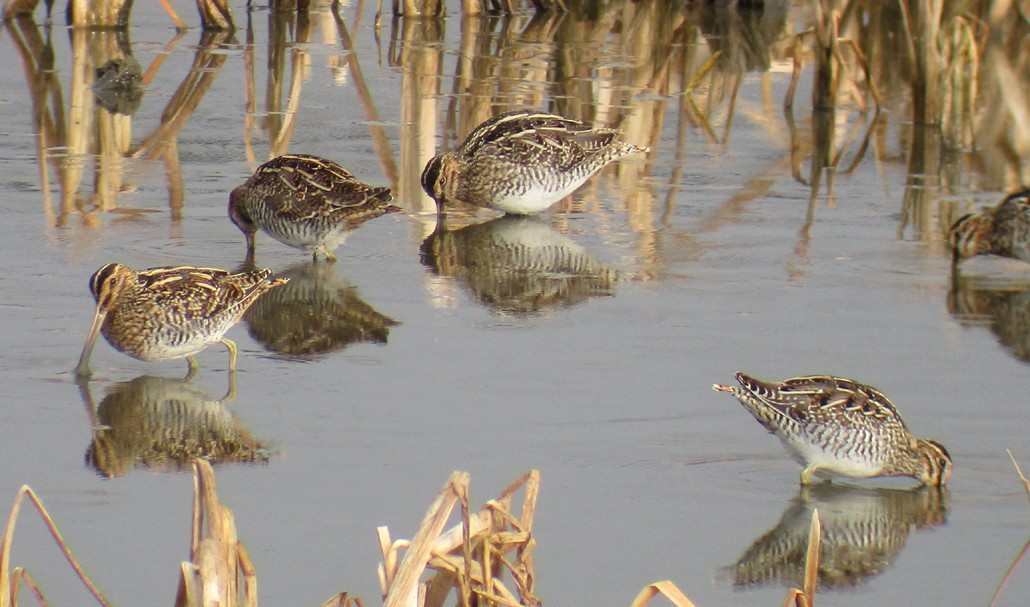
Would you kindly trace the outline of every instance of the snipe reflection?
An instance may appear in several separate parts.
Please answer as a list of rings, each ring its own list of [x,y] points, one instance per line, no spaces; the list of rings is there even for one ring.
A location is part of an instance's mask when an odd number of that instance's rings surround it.
[[[618,272],[598,262],[586,249],[539,218],[505,216],[489,221],[451,230],[439,221],[434,232],[422,243],[420,251],[422,263],[437,275],[457,280],[472,294],[475,300],[496,313],[523,316],[539,314],[554,309],[570,307],[593,297],[614,295]]]
[[[911,490],[849,486],[827,483],[804,487],[787,508],[778,524],[754,542],[735,563],[722,570],[736,587],[773,584],[800,586],[804,579],[805,561],[812,511],[818,509],[822,527],[819,561],[818,582],[820,588],[844,588],[857,586],[888,569],[901,550],[911,531],[945,524],[951,497],[946,489],[926,488]]]
[[[948,295],[948,312],[964,326],[977,327],[987,327],[996,337],[1000,345],[1013,356],[1024,362],[1030,362],[1030,276],[1026,276],[1019,284],[1000,284],[974,278],[953,276]]]
[[[308,359],[343,349],[349,345],[362,342],[386,344],[391,326],[400,324],[395,320],[382,314],[362,299],[355,288],[336,272],[334,264],[305,262],[291,267],[280,274],[290,280],[288,284],[269,293],[248,310],[244,320],[252,337],[270,351],[286,357]]]
[[[266,463],[271,455],[266,443],[254,437],[225,405],[235,397],[234,377],[230,376],[229,390],[223,398],[215,399],[206,390],[191,383],[192,374],[180,379],[144,375],[131,380],[110,385],[105,396],[97,407],[94,403],[89,382],[79,381],[79,389],[93,424],[93,437],[85,455],[85,462],[102,476],[112,478],[123,476],[139,465],[154,471],[188,470],[194,458],[202,458],[214,464],[234,462],[245,463]]]

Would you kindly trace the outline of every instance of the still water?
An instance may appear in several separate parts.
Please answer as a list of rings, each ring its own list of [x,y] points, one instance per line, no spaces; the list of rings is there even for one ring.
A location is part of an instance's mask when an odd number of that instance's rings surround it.
[[[27,482],[39,493],[86,569],[115,604],[170,604],[189,544],[191,476],[159,447],[165,419],[201,416],[220,450],[217,482],[255,564],[264,605],[317,605],[340,590],[377,602],[375,526],[388,524],[394,537],[410,537],[450,470],[471,471],[473,502],[482,503],[530,467],[543,474],[536,520],[536,593],[549,605],[627,605],[644,584],[670,578],[698,605],[780,605],[799,569],[771,551],[795,554],[813,507],[823,513],[828,545],[843,547],[825,559],[820,605],[985,604],[1027,537],[1030,506],[1005,449],[1030,468],[1028,296],[1015,286],[953,285],[942,236],[951,220],[1019,185],[1026,143],[1007,113],[1030,81],[1018,44],[1022,29],[982,51],[977,121],[963,117],[959,95],[956,121],[939,130],[914,123],[909,71],[887,31],[901,19],[884,8],[865,19],[882,112],[876,113],[856,62],[850,60],[835,112],[812,112],[813,69],[802,69],[792,110],[785,111],[795,34],[809,27],[808,5],[741,14],[643,1],[573,17],[462,18],[453,2],[444,21],[385,20],[377,33],[371,5],[343,5],[343,27],[323,5],[305,20],[235,3],[236,34],[176,33],[156,2],[137,2],[128,34],[81,32],[20,20],[0,32],[0,164],[2,295],[0,370],[0,499]],[[137,268],[184,264],[236,269],[246,264],[244,237],[226,217],[228,193],[269,157],[289,151],[325,155],[369,183],[390,186],[404,211],[370,221],[349,237],[336,264],[319,264],[259,233],[255,262],[293,279],[227,335],[241,347],[235,385],[230,387],[221,347],[199,355],[200,373],[187,384],[184,361],[142,364],[98,343],[89,385],[77,386],[72,373],[94,309],[87,278],[102,264],[117,261]],[[913,432],[947,444],[956,465],[948,493],[910,492],[906,481],[860,482],[798,491],[798,467],[734,400],[710,390],[738,370],[773,379],[821,372],[850,376],[878,387],[898,405]],[[461,210],[441,229],[417,179],[426,161],[497,111],[529,106],[623,128],[625,138],[653,152],[607,168],[568,200],[534,220]],[[12,562],[29,568],[54,605],[89,601],[36,519],[23,509]],[[90,91],[99,65],[128,56],[142,68],[140,91],[106,100]],[[1024,568],[1011,580],[1000,605],[1025,605],[1030,579]],[[689,85],[717,49],[723,53],[705,77]]]

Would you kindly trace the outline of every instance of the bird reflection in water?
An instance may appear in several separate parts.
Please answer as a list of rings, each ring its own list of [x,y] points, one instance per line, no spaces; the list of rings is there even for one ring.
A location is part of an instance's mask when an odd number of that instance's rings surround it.
[[[251,307],[244,317],[250,335],[270,351],[286,357],[306,359],[343,349],[351,344],[365,342],[387,344],[390,328],[400,322],[382,314],[361,299],[356,289],[335,271],[333,263],[305,262],[292,267],[280,275],[290,280],[285,287],[266,293],[275,296],[259,299],[256,305]]]
[[[571,307],[593,297],[612,296],[618,276],[616,271],[602,265],[585,249],[538,218],[505,216],[493,220],[452,230],[444,227],[443,221],[439,221],[434,232],[422,243],[420,251],[422,263],[438,275],[453,278],[464,285],[477,301],[496,313],[517,316],[536,315],[552,309]]]
[[[789,505],[777,525],[754,542],[736,562],[720,571],[737,587],[777,584],[788,586],[800,586],[804,579],[806,553],[813,509],[818,509],[822,530],[819,554],[818,583],[821,588],[845,588],[857,586],[888,569],[901,550],[911,531],[945,524],[951,496],[947,489],[932,487],[914,489],[872,488],[824,483],[802,487],[799,494]]]
[[[948,312],[964,326],[989,328],[999,342],[1011,355],[1024,362],[1030,362],[1030,280],[1008,281],[993,281],[962,277],[955,275],[952,279],[948,295]]]
[[[94,404],[89,382],[79,381],[79,388],[93,424],[93,437],[85,455],[85,462],[102,476],[112,478],[123,476],[138,466],[157,471],[175,471],[188,469],[194,459],[203,458],[213,464],[226,463],[267,463],[271,454],[266,444],[254,437],[225,405],[235,397],[235,379],[231,374],[229,389],[222,399],[216,400],[205,390],[191,383],[192,372],[182,379],[145,375],[109,386],[106,395],[98,406]]]

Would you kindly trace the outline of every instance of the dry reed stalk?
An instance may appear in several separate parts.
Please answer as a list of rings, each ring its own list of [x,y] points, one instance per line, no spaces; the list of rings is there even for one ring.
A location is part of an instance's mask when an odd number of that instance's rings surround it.
[[[1008,453],[1024,486],[1025,491],[1027,492],[1028,498],[1030,498],[1030,479],[1025,477],[1020,467],[1016,461],[1010,450]]]
[[[437,150],[437,117],[440,111],[441,75],[444,63],[443,40],[443,31],[439,20],[418,19],[404,19],[401,24],[402,45],[396,45],[391,41],[390,63],[401,67],[401,90],[400,115],[401,131],[399,160],[400,174],[394,195],[397,200],[411,201],[416,212],[436,212],[436,203],[421,189],[420,178],[423,168]]]
[[[1003,590],[1014,573],[1016,568],[1028,552],[1030,552],[1030,539],[1028,539],[1007,570],[994,594],[988,607],[994,607],[997,603]],[[1009,456],[1013,463],[1028,496],[1030,499],[1030,480],[1023,473],[1012,453],[1008,451]]]
[[[677,607],[696,607],[694,603],[672,582],[667,580],[653,583],[642,589],[630,605],[630,607],[644,607],[650,603],[654,598],[660,594],[668,599]]]
[[[19,567],[10,570],[10,552],[17,519],[23,499],[28,496],[65,557],[79,578],[98,602],[106,607],[110,607],[110,604],[85,573],[64,541],[53,520],[33,490],[24,484],[19,491],[10,512],[4,534],[0,543],[0,607],[13,607],[17,605],[19,584],[23,581],[36,596],[40,604],[45,604],[42,595],[27,571]]]
[[[294,41],[290,46],[291,62],[291,73],[286,109],[281,109],[282,91],[275,87],[274,101],[270,98],[267,106],[270,114],[274,113],[279,118],[276,122],[277,127],[274,132],[269,132],[269,160],[287,153],[297,120],[304,81],[310,75],[305,73],[309,54],[306,49],[311,40],[310,18],[306,12],[297,13],[297,20]],[[272,90],[272,83],[284,84],[283,72],[285,71],[284,62],[276,62],[277,73],[269,75],[269,85]],[[287,44],[276,48],[277,54],[285,51]]]
[[[817,509],[812,512],[812,520],[810,528],[809,541],[806,554],[806,563],[804,585],[804,589],[791,588],[782,607],[788,607],[792,605],[796,607],[814,607],[814,601],[818,576],[819,549],[821,536],[821,524]]]
[[[210,605],[257,607],[257,580],[250,558],[237,536],[233,515],[229,508],[219,503],[213,470],[210,464],[203,459],[194,460],[194,496],[190,559],[182,563],[180,581],[175,604],[178,607],[198,607]],[[245,602],[240,603],[239,573],[243,574]]]
[[[457,592],[459,605],[465,606],[487,602],[510,607],[540,604],[533,592],[532,550],[534,545],[532,527],[539,484],[539,473],[531,470],[508,486],[499,497],[486,503],[478,513],[470,514],[468,506],[469,474],[455,471],[431,505],[413,541],[391,541],[388,529],[381,527],[378,531],[383,560],[379,568],[380,582],[386,607],[441,606],[452,589]],[[461,523],[442,533],[444,526],[457,503],[461,504]],[[521,513],[517,518],[511,511],[512,497],[520,489],[524,490]],[[499,577],[504,569],[511,573],[516,586],[515,592],[510,591]],[[428,568],[435,571],[432,578],[420,585],[418,581]],[[398,568],[398,551],[406,548],[405,555]],[[506,555],[514,550],[517,558],[510,560]]]
[[[333,0],[331,10],[336,24],[342,48],[347,52],[343,61],[350,70],[352,80],[368,121],[371,138],[382,168],[392,190],[396,191],[398,186],[399,174],[387,133],[362,71],[355,46],[340,12],[339,0]]]

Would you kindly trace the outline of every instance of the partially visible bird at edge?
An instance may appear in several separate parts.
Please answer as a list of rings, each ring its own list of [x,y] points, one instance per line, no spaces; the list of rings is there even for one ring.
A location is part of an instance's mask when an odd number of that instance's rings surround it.
[[[526,110],[516,110],[488,119],[472,131],[457,149],[436,156],[427,163],[421,178],[422,187],[436,202],[441,212],[446,201],[456,201],[517,215],[531,215],[545,210],[574,191],[601,168],[620,158],[650,151],[618,139],[620,129],[589,126],[580,121],[552,114]]]
[[[966,214],[954,222],[949,232],[949,242],[953,255],[953,264],[957,264],[966,259],[978,255],[996,255],[1030,262],[1030,187],[1010,194],[1001,202],[994,206],[985,208],[978,212]]]
[[[237,346],[223,335],[239,321],[246,310],[264,293],[286,283],[287,279],[273,278],[271,270],[265,269],[235,274],[218,269],[185,266],[152,268],[138,272],[118,263],[110,263],[97,270],[90,279],[90,289],[96,301],[95,315],[76,369],[77,376],[90,376],[89,359],[98,334],[102,334],[115,349],[139,360],[150,361],[186,358],[191,372],[198,368],[194,356],[216,342],[225,345],[229,353],[229,371],[235,371]]]
[[[256,232],[261,229],[281,243],[310,253],[315,261],[322,254],[330,261],[336,261],[334,250],[340,246],[351,232],[365,222],[388,213],[402,212],[401,208],[390,204],[393,198],[389,188],[372,186],[359,180],[337,163],[311,154],[282,155],[261,165],[247,181],[233,190],[230,195],[228,214],[233,223],[245,234],[249,254],[254,252]]]
[[[944,486],[949,479],[953,469],[951,457],[943,445],[936,441],[912,436],[897,410],[887,397],[876,389],[853,380],[830,376],[799,377],[779,382],[762,381],[738,372],[735,376],[741,387],[713,384],[713,390],[731,393],[766,429],[779,437],[787,449],[804,467],[801,476],[801,484],[809,484],[813,473],[821,471],[857,478],[885,476],[911,476],[927,486]]]

